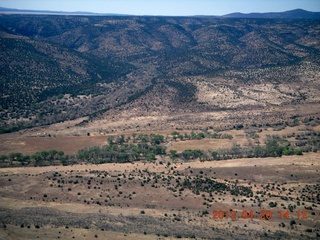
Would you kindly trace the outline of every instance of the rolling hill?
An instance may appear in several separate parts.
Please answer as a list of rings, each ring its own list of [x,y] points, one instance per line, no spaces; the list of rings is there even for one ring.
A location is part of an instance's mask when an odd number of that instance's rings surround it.
[[[241,121],[255,122],[264,121],[277,121],[292,115],[301,104],[319,104],[319,87],[320,25],[318,20],[307,19],[241,18],[182,17],[98,16],[4,15],[0,15],[1,71],[0,83],[2,90],[0,99],[1,111],[1,132],[8,132],[20,129],[51,124],[67,120],[88,117],[82,124],[87,127],[100,125],[103,120],[120,122],[122,120],[129,121],[137,117],[153,117],[157,119],[143,123],[147,127],[156,128],[196,125],[216,124],[226,117],[231,123]],[[276,114],[270,110],[276,108],[291,109],[287,111],[288,116],[282,117],[283,109]],[[253,112],[257,113],[260,117],[249,117]],[[213,114],[222,114],[217,118],[209,117]],[[249,115],[239,113],[247,110]]]

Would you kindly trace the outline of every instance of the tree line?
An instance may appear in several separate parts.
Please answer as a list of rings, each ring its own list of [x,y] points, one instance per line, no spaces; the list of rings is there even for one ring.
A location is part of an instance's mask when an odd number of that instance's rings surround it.
[[[130,138],[126,138],[122,135],[116,137],[112,136],[108,137],[108,145],[99,147],[97,146],[81,149],[74,155],[66,155],[63,151],[49,150],[35,153],[31,155],[24,155],[21,153],[12,153],[8,155],[0,155],[0,167],[17,166],[25,166],[29,165],[36,166],[59,165],[67,165],[79,163],[91,163],[95,164],[110,163],[121,163],[145,160],[152,161],[156,159],[156,155],[166,155],[166,146],[161,145],[164,141],[164,136],[157,134],[143,134],[135,135],[134,133],[132,143],[129,143]]]
[[[223,149],[212,151],[210,150],[206,151],[198,150],[194,150],[188,149],[179,154],[171,152],[171,158],[173,154],[175,158],[180,158],[186,161],[193,160],[198,158],[202,161],[209,160],[222,160],[244,158],[259,158],[276,157],[280,157],[284,155],[303,155],[302,149],[293,148],[289,142],[285,143],[279,143],[280,139],[273,139],[271,140],[267,140],[266,145],[259,145],[246,148],[241,146],[235,143],[232,148],[227,149]]]
[[[221,160],[244,158],[253,158],[280,157],[284,155],[303,155],[302,150],[295,148],[286,140],[277,136],[269,137],[265,144],[248,147],[242,147],[236,143],[230,149],[210,150],[205,151],[197,149],[187,149],[179,153],[175,149],[168,152],[164,143],[168,140],[163,135],[157,134],[134,134],[126,138],[124,135],[108,137],[108,144],[101,147],[97,146],[81,149],[74,155],[68,155],[61,151],[49,150],[35,153],[31,155],[24,155],[21,153],[12,153],[0,156],[0,167],[17,166],[35,166],[58,165],[67,165],[81,163],[90,163],[94,164],[111,163],[121,163],[139,161],[152,161],[156,160],[156,156],[167,156],[172,160],[193,161],[199,159],[200,161]],[[193,133],[183,135],[177,132],[173,132],[171,136],[173,140],[177,137],[186,135],[192,139],[202,139],[202,133]],[[222,135],[215,135],[211,134],[211,136],[220,137],[226,137]]]

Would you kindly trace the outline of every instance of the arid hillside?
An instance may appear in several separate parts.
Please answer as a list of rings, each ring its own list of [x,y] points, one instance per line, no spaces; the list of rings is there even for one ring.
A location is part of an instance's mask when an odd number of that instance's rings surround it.
[[[0,32],[1,50],[1,72],[0,83],[3,90],[0,97],[1,113],[1,132],[5,133],[38,126],[43,126],[84,117],[86,118],[80,125],[97,132],[99,127],[106,128],[125,121],[129,125],[144,125],[159,129],[168,126],[174,128],[178,125],[206,125],[205,122],[216,125],[223,119],[224,124],[237,122],[248,123],[285,120],[296,113],[305,115],[300,106],[313,106],[314,111],[304,108],[307,114],[317,115],[319,100],[319,61],[320,51],[319,36],[320,26],[318,20],[274,19],[248,19],[185,17],[129,17],[2,15]],[[141,124],[135,124],[135,117],[142,117]],[[126,129],[125,124],[120,124],[122,129]]]

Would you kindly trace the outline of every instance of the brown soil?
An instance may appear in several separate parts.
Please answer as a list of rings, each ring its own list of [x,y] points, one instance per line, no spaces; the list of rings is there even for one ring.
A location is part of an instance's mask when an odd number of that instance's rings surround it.
[[[319,203],[315,204],[306,199],[302,201],[301,190],[307,186],[312,186],[320,182],[319,173],[320,169],[319,154],[313,153],[300,156],[288,156],[280,158],[250,159],[240,159],[224,161],[177,163],[167,167],[167,159],[161,159],[166,164],[150,163],[86,165],[13,168],[0,169],[0,200],[3,214],[9,214],[11,221],[6,230],[2,229],[0,235],[4,239],[25,239],[30,239],[37,236],[41,238],[46,235],[48,239],[55,239],[58,235],[62,238],[73,236],[83,239],[93,239],[96,233],[99,237],[115,236],[111,239],[122,239],[122,237],[145,239],[156,239],[156,234],[169,234],[169,236],[188,236],[187,229],[193,229],[195,235],[200,234],[196,229],[206,233],[202,237],[207,238],[214,233],[221,237],[225,231],[230,234],[232,229],[233,233],[230,237],[246,238],[243,231],[252,231],[251,239],[256,238],[261,234],[270,230],[269,235],[275,237],[276,231],[283,231],[292,239],[298,239],[301,233],[306,238],[315,236],[316,232],[306,233],[304,229],[319,229],[318,221],[320,214]],[[170,191],[161,179],[170,176],[177,180],[177,173],[192,177],[203,175],[222,183],[233,183],[237,180],[240,186],[251,186],[255,196],[262,201],[260,207],[252,200],[244,196],[235,196],[228,193],[224,194],[213,192],[213,201],[209,203],[206,199],[210,199],[209,194],[205,192],[198,195],[186,188],[182,193]],[[17,215],[33,209],[39,209],[35,215],[42,219],[40,228],[35,230],[36,219],[29,217],[25,218],[32,228],[20,228],[21,221]],[[227,210],[232,208],[240,216],[237,220],[223,219],[212,220],[213,210]],[[50,209],[57,212],[62,219],[61,224],[69,224],[70,228],[66,229],[62,226],[51,227],[55,218],[41,212],[45,209]],[[286,210],[280,206],[297,205],[297,196],[304,205],[298,206],[290,214],[290,219],[280,219],[278,212]],[[157,188],[151,186],[152,180],[149,184],[139,185],[149,177],[149,173],[161,176],[159,183],[154,183]],[[144,217],[160,225],[159,219],[164,224],[160,231],[159,226],[144,228],[143,223]],[[268,221],[259,218],[262,210],[271,210],[274,216]],[[298,219],[298,211],[305,210],[304,206],[313,206],[313,210],[308,210],[306,219]],[[255,219],[243,219],[241,214],[246,210],[255,212]],[[274,183],[287,190],[270,189],[266,190],[266,186]],[[83,216],[95,222],[90,222],[89,229],[84,229],[85,222],[81,223]],[[80,229],[75,229],[72,224],[73,219],[79,219]],[[164,230],[170,227],[167,223],[174,224],[178,230]],[[290,227],[291,219],[302,225]],[[276,196],[292,197],[292,201],[281,199]],[[268,205],[272,201],[277,203],[277,207],[272,208]],[[109,231],[110,226],[117,226],[118,231]],[[206,210],[210,214],[202,216],[201,212]],[[58,179],[64,179],[65,183],[58,184]],[[174,215],[178,216],[181,221],[174,221]],[[171,181],[170,185],[175,189],[175,181]],[[137,228],[130,226],[133,220]],[[288,227],[279,227],[282,222]],[[78,184],[73,183],[76,179],[80,180]],[[256,191],[266,191],[261,195]],[[129,181],[130,174],[135,177]],[[147,231],[147,236],[143,235],[143,231]],[[91,185],[86,183],[91,178]],[[118,191],[113,185],[118,185]],[[96,200],[103,204],[96,204]],[[101,177],[106,172],[106,177]],[[108,202],[103,201],[108,198]],[[207,205],[202,204],[207,201]],[[106,229],[101,231],[101,227]],[[213,227],[215,231],[211,233]]]

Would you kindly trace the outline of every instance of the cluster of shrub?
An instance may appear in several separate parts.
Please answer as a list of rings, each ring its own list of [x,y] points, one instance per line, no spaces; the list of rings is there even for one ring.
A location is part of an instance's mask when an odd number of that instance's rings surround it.
[[[206,131],[204,131],[197,133],[196,134],[193,130],[190,134],[186,133],[182,134],[176,131],[175,131],[171,133],[173,140],[178,140],[176,139],[185,140],[200,140],[205,138],[224,139],[231,139],[234,137],[230,134],[226,134],[216,133],[218,132],[211,133],[205,130]]]
[[[212,193],[213,192],[220,192],[229,191],[231,195],[235,195],[236,196],[240,195],[243,196],[252,197],[253,195],[252,189],[249,187],[242,186],[238,186],[237,184],[230,185],[207,178],[203,179],[199,177],[197,177],[193,179],[186,178],[183,183],[181,187],[190,189],[193,193],[199,195],[201,191],[202,192]]]

